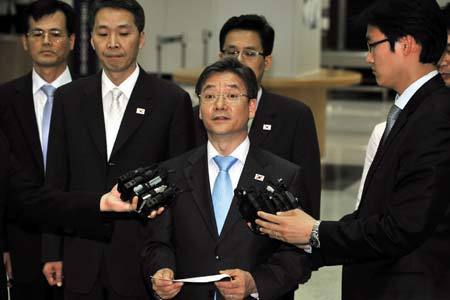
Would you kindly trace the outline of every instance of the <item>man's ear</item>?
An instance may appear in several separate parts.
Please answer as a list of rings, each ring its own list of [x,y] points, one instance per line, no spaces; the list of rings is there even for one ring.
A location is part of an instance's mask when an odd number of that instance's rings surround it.
[[[406,56],[410,55],[412,53],[417,53],[421,49],[420,45],[418,45],[415,39],[410,35],[406,35],[398,40],[398,42],[400,45],[400,51]]]
[[[25,34],[23,34],[22,37],[22,45],[24,50],[27,51],[28,51],[28,49],[27,38]]]
[[[256,111],[256,99],[249,99],[248,107],[249,109],[249,119],[253,119],[255,117]]]
[[[140,32],[139,43],[139,49],[142,49],[144,47],[145,43],[145,34],[142,30],[142,32]]]
[[[91,46],[95,52],[95,46],[94,45],[92,35],[90,41]]]
[[[264,57],[264,63],[265,65],[264,70],[267,71],[271,68],[272,64],[272,55],[268,55]]]
[[[201,106],[199,102],[199,119],[202,120],[203,120],[201,110]]]

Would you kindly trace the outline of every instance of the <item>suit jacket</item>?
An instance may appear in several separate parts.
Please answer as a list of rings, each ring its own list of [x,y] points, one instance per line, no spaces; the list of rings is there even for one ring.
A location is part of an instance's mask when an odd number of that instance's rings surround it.
[[[385,143],[379,147],[367,176],[359,209],[352,214],[346,216],[339,222],[322,222],[319,228],[321,246],[320,251],[314,251],[316,259],[323,260],[318,264],[344,264],[342,295],[342,299],[447,299],[450,292],[450,219],[448,198],[450,194],[448,162],[450,158],[450,93],[438,74],[417,91],[400,114]]]
[[[39,228],[44,224],[47,226],[67,225],[74,229],[87,233],[90,228],[97,228],[103,226],[106,219],[99,211],[99,201],[102,193],[74,192],[68,194],[50,190],[42,186],[39,182],[35,181],[27,169],[22,168],[12,154],[10,145],[0,129],[0,132],[0,181],[0,230],[5,223],[4,214],[4,209],[7,203],[9,208],[13,207],[16,212],[20,224],[25,223]],[[0,261],[0,299],[8,299],[6,288],[6,279],[3,261]],[[104,239],[107,239],[110,234],[106,227]]]
[[[26,167],[30,177],[37,183],[42,185],[45,179],[42,153],[34,106],[32,90],[32,76],[31,72],[26,75],[5,84],[0,87],[0,93],[2,96],[1,106],[0,125],[10,144],[11,150],[19,161]],[[18,218],[17,213],[12,209],[8,209],[7,242],[8,251],[11,251],[12,264],[15,280],[23,282],[35,282],[42,280],[41,247],[41,235],[39,228],[26,224],[18,224]]]
[[[237,201],[233,200],[220,236],[218,236],[212,204],[207,163],[206,146],[202,146],[164,164],[166,168],[176,170],[170,179],[179,189],[186,191],[181,193],[164,213],[153,221],[152,231],[143,254],[143,267],[145,279],[149,282],[148,276],[152,275],[161,268],[170,268],[175,271],[176,278],[216,274],[221,270],[229,268],[239,268],[250,272],[255,280],[260,299],[294,299],[282,296],[297,288],[299,282],[305,282],[310,276],[309,262],[303,251],[297,248],[266,237],[252,233],[239,213]],[[251,146],[244,167],[238,186],[248,188],[252,186],[263,188],[262,183],[254,179],[255,174],[266,175],[266,178],[284,178],[290,189],[296,196],[302,191],[299,167],[270,153]],[[214,284],[194,285],[185,284],[175,299],[213,299],[215,290]],[[218,299],[222,299],[219,292]]]
[[[190,149],[194,143],[191,101],[187,93],[169,82],[149,75],[141,71],[126,108],[109,161],[107,159],[105,130],[101,91],[101,73],[75,81],[59,89],[55,95],[48,153],[47,174],[48,182],[56,187],[66,190],[105,192],[113,186],[120,175],[132,169],[165,160]],[[123,216],[114,222],[114,231],[110,243],[100,243],[77,237],[66,238],[64,242],[64,267],[65,287],[75,292],[86,293],[90,291],[98,277],[100,266],[105,265],[111,287],[121,296],[146,296],[146,290],[139,271],[139,255],[143,242],[142,234],[146,233],[146,224],[131,216]],[[137,109],[144,110],[144,114],[137,113]]]
[[[304,209],[313,216],[318,219],[320,214],[320,197],[321,187],[320,154],[316,130],[313,116],[309,107],[299,101],[268,92],[264,88],[256,114],[249,132],[249,137],[252,144],[273,153],[302,167],[302,171],[306,185],[307,200],[304,205]],[[198,106],[194,110],[194,116],[196,120],[197,146],[206,142],[207,138],[206,132],[202,122],[198,117]],[[266,125],[271,125],[269,129]]]

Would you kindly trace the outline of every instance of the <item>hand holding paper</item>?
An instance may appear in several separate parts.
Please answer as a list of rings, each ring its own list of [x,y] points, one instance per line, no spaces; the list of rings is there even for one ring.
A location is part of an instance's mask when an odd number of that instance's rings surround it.
[[[151,278],[152,283],[152,287],[154,291],[160,298],[167,299],[171,299],[175,297],[179,292],[183,286],[183,282],[173,282],[174,274],[172,270],[167,268],[158,270]]]
[[[255,282],[251,274],[243,270],[237,269],[228,270],[220,271],[221,274],[227,274],[232,277],[231,281],[216,282],[215,285],[219,290],[226,300],[232,299],[233,300],[244,299],[251,294],[257,293],[257,290]]]

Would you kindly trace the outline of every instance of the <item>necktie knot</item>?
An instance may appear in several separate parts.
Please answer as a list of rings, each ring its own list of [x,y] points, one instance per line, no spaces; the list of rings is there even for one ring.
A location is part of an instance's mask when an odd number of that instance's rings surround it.
[[[48,98],[53,98],[54,93],[56,89],[54,86],[50,85],[45,85],[41,87],[41,89],[47,97]]]
[[[219,168],[220,171],[228,172],[228,171],[231,167],[237,160],[237,158],[230,156],[215,156],[213,159]]]
[[[113,102],[119,102],[120,96],[122,95],[122,91],[118,88],[116,87],[111,90],[111,91]]]
[[[397,106],[394,104],[391,108],[388,114],[388,122],[395,122],[399,115],[402,110]]]

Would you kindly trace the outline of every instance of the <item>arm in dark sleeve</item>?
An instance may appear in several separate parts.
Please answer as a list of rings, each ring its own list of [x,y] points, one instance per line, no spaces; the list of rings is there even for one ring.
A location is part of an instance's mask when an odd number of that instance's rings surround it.
[[[288,292],[297,288],[299,283],[304,283],[311,277],[311,264],[310,259],[303,250],[291,245],[285,243],[279,242],[280,246],[271,256],[266,262],[256,267],[251,273],[255,281],[260,299],[277,299]],[[302,179],[300,176],[300,169],[298,169],[291,181],[288,190],[295,195],[302,194]]]
[[[175,255],[171,241],[172,227],[172,215],[169,205],[161,215],[150,221],[147,227],[150,233],[146,235],[145,245],[141,255],[142,264],[141,262],[143,277],[147,285],[151,282],[147,279],[161,268],[168,268],[176,272]],[[152,289],[150,285],[150,290]]]
[[[301,166],[303,170],[302,174],[307,188],[307,192],[309,200],[307,204],[304,208],[305,211],[311,214],[314,218],[319,219],[320,217],[320,204],[321,182],[321,176],[320,153],[314,118],[310,108],[306,106],[301,109],[296,122],[296,129],[297,135],[294,139],[292,153],[292,162]]]
[[[63,111],[63,99],[58,89],[55,94],[55,99],[52,114],[51,125],[49,135],[49,139],[46,173],[46,182],[52,187],[62,191],[66,191],[68,183],[68,167],[65,138],[65,125]],[[41,258],[42,262],[62,261],[63,257],[62,249],[63,242],[62,229],[60,228],[56,230],[50,230],[47,232],[42,234],[41,253]]]
[[[183,92],[183,95],[179,97],[175,103],[174,113],[171,122],[169,136],[169,144],[168,151],[166,159],[172,158],[185,152],[193,148],[195,144],[195,138],[194,123],[191,99],[187,93]]]
[[[363,218],[358,218],[354,215],[337,222],[321,222],[319,229],[319,234],[321,245],[320,252],[325,264],[329,265],[368,261],[386,258],[396,258],[407,254],[419,247],[433,232],[438,224],[443,221],[448,205],[450,174],[449,168],[450,150],[450,127],[447,118],[434,114],[426,117],[421,117],[402,143],[405,147],[401,154],[401,160],[395,178],[390,178],[385,180],[395,180],[390,199],[378,199],[387,203],[387,208],[383,214],[378,214]]]

